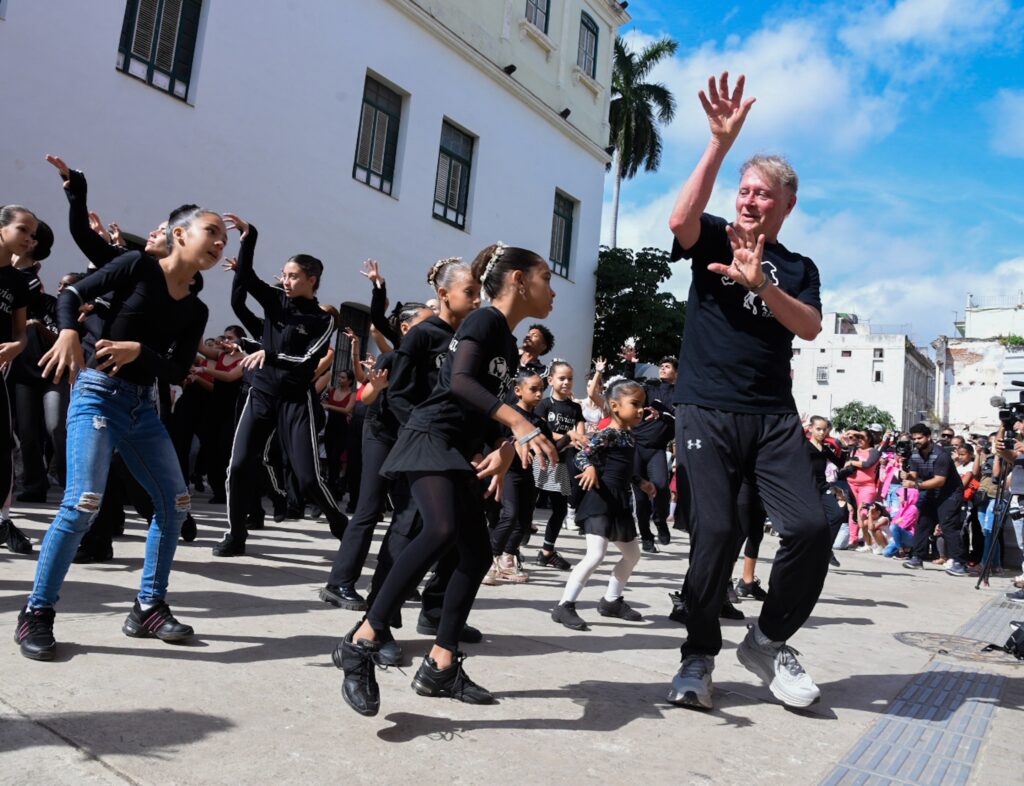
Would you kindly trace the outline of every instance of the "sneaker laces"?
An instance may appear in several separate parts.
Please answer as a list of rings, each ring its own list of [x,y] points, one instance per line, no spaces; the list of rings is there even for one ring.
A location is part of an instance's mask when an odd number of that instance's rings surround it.
[[[679,671],[679,675],[683,677],[691,677],[699,679],[703,679],[708,672],[707,664],[705,656],[691,656],[684,660]]]
[[[465,653],[457,652],[454,659],[453,664],[457,670],[451,687],[452,699],[457,697],[461,700],[468,688],[481,688],[468,675],[465,671],[463,665],[464,661],[468,657]]]
[[[799,677],[806,674],[805,670],[799,662],[796,656],[800,654],[797,650],[785,644],[778,648],[777,657],[777,664],[788,672],[791,677]]]
[[[23,632],[22,639],[40,633],[47,634],[51,634],[56,611],[52,608],[44,608],[34,609],[28,608],[26,613],[19,626],[19,633]]]

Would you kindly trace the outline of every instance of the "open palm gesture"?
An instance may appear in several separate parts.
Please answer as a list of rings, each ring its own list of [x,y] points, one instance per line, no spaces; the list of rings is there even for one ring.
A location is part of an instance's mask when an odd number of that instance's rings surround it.
[[[731,96],[729,91],[728,72],[726,71],[721,74],[717,83],[714,76],[709,77],[707,95],[702,89],[699,93],[699,97],[708,119],[711,132],[713,137],[730,144],[736,139],[750,109],[757,99],[749,98],[744,101],[743,96],[746,76],[740,75]]]

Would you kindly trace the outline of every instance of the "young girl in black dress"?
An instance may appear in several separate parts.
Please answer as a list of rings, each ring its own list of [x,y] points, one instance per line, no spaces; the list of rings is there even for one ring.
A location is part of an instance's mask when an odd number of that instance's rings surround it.
[[[643,618],[623,600],[623,590],[639,559],[640,550],[636,541],[637,530],[632,508],[631,484],[636,483],[645,494],[652,497],[656,490],[651,482],[636,477],[634,463],[636,448],[631,429],[643,420],[645,392],[637,382],[625,380],[613,384],[607,394],[612,420],[611,426],[595,434],[586,448],[577,453],[575,463],[581,474],[577,476],[583,494],[576,515],[587,540],[587,552],[570,574],[560,603],[552,612],[552,620],[575,630],[588,630],[588,626],[576,613],[575,603],[590,576],[603,560],[611,541],[623,555],[613,569],[605,595],[598,605],[599,615],[639,622]]]
[[[532,450],[556,461],[555,448],[540,430],[504,401],[517,363],[518,351],[512,330],[524,317],[545,317],[552,308],[551,270],[545,261],[532,251],[498,244],[481,251],[472,267],[493,305],[471,313],[454,336],[433,393],[413,411],[382,471],[390,474],[405,473],[423,520],[423,529],[395,563],[362,624],[347,635],[334,657],[345,673],[343,692],[346,702],[362,715],[375,715],[379,710],[379,692],[374,671],[381,642],[390,640],[390,620],[431,564],[454,546],[460,559],[447,588],[435,643],[414,678],[413,687],[421,695],[452,697],[470,703],[492,703],[493,696],[466,676],[457,643],[481,582],[491,562],[491,550],[482,505],[484,495],[499,491],[505,473],[515,456],[525,466]],[[515,441],[496,439],[498,423],[511,429]]]
[[[522,568],[518,553],[523,538],[530,528],[537,494],[532,468],[524,468],[514,461],[504,479],[499,520],[491,533],[493,564],[481,583],[494,586],[500,582],[521,583],[528,581],[528,574]],[[515,378],[514,389],[516,402],[513,406],[548,438],[554,441],[554,437],[545,419],[534,413],[543,398],[545,383],[538,373],[531,369],[521,369]]]

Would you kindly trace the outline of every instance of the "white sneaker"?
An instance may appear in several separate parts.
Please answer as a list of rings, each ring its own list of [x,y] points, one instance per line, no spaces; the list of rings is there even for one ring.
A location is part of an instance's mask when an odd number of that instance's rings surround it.
[[[786,706],[800,708],[808,707],[820,700],[820,690],[800,664],[796,657],[800,653],[785,644],[778,646],[772,643],[765,645],[757,643],[754,626],[750,626],[747,635],[737,649],[737,655],[741,664],[761,678],[768,686],[773,695]]]
[[[714,660],[713,656],[695,655],[685,657],[672,684],[666,700],[673,704],[707,710],[712,709],[712,682],[711,675],[714,669]]]
[[[862,553],[870,551],[872,547],[866,544],[855,549],[856,552],[862,552]]]
[[[884,548],[880,546],[876,545],[872,547],[872,553],[876,555],[882,555],[884,551]]]

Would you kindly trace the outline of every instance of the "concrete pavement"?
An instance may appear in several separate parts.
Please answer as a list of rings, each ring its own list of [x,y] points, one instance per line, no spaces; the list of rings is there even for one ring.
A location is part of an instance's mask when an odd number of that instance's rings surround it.
[[[579,634],[556,625],[548,616],[568,574],[532,568],[528,585],[483,587],[470,621],[486,633],[483,644],[466,646],[468,674],[498,696],[497,706],[479,707],[417,697],[408,685],[429,640],[415,633],[416,604],[407,604],[399,639],[413,665],[378,673],[383,700],[380,716],[365,720],[344,705],[330,651],[359,615],[324,605],[317,597],[337,545],[324,522],[288,522],[252,534],[246,558],[214,559],[209,549],[225,528],[223,509],[197,505],[198,540],[179,546],[168,599],[178,618],[196,627],[196,639],[183,646],[126,638],[120,629],[138,585],[144,523],[130,517],[125,538],[116,541],[114,562],[72,566],[57,613],[58,660],[44,664],[23,659],[10,638],[34,572],[35,560],[0,551],[0,626],[8,637],[0,655],[0,780],[4,783],[265,783],[350,782],[579,783],[586,782],[811,784],[828,779],[921,672],[945,664],[1001,678],[999,694],[986,699],[992,716],[968,780],[1020,772],[1021,670],[1008,656],[973,657],[971,640],[953,647],[951,638],[1009,584],[997,578],[989,591],[974,591],[972,579],[954,579],[935,569],[914,573],[872,554],[842,553],[812,618],[792,643],[823,691],[823,702],[804,712],[787,711],[734,657],[746,624],[725,622],[726,645],[715,667],[715,711],[706,714],[671,706],[664,699],[677,665],[681,628],[667,619],[669,591],[679,588],[687,545],[681,533],[658,555],[643,555],[627,598],[646,618],[642,623],[614,623],[595,613],[608,566],[597,573],[577,606],[593,631]],[[16,507],[14,520],[38,543],[52,515],[52,506]],[[571,562],[583,553],[582,537],[567,531],[559,548]],[[766,536],[760,574],[766,585],[777,540]],[[740,608],[753,618],[760,604],[747,600]],[[1003,773],[1007,755],[1019,766]]]

